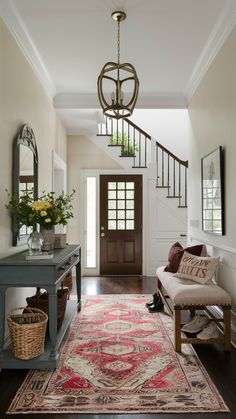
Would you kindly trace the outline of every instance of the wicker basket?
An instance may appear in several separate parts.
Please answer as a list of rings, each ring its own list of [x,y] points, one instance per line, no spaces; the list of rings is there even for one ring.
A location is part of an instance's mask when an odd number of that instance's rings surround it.
[[[37,288],[36,294],[30,297],[25,298],[29,307],[35,307],[41,310],[48,315],[49,315],[49,311],[48,294],[46,291],[42,292],[41,293],[40,288]],[[68,288],[62,288],[57,291],[57,327],[60,327],[64,318],[66,308],[67,300],[69,295],[69,291]]]
[[[28,360],[34,358],[38,356],[44,352],[44,347],[45,335],[48,317],[44,312],[36,308],[26,307],[20,307],[11,311],[8,316],[7,320],[10,333],[11,340],[12,346],[12,350],[15,357],[24,360]]]
[[[63,281],[63,286],[70,288],[68,289],[71,290],[73,286],[72,275],[72,271],[70,271],[66,276],[64,280]]]

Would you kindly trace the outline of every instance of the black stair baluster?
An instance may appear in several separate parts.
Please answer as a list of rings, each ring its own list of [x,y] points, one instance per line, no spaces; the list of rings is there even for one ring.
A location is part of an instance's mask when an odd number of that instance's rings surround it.
[[[156,187],[160,186],[159,185],[159,166],[158,157],[159,159],[158,150],[159,148],[157,142],[156,145],[156,164],[157,174],[156,183]]]

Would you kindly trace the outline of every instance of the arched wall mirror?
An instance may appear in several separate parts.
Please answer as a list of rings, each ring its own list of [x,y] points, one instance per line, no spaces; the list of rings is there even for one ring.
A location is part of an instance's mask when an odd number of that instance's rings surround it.
[[[38,155],[36,142],[34,133],[31,127],[26,124],[21,129],[13,144],[13,152],[12,191],[12,195],[19,201],[21,196],[28,192],[33,193],[34,200],[37,200],[38,196]],[[20,228],[13,214],[12,224],[13,230],[13,246],[27,243],[28,236],[32,231],[32,227],[23,226]]]

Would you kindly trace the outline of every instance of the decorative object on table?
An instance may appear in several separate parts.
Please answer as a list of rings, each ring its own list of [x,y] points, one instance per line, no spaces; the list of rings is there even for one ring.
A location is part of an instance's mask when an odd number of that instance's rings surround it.
[[[44,352],[44,347],[45,335],[48,318],[47,314],[39,309],[35,308],[27,307],[20,307],[11,311],[7,318],[8,326],[10,334],[12,346],[12,350],[15,357],[24,360],[28,360],[36,357],[40,355]]]
[[[62,233],[60,234],[55,234],[55,237],[54,248],[57,249],[65,248],[66,244],[66,234]]]
[[[50,228],[44,227],[46,226],[41,225],[40,227],[40,231],[43,237],[43,245],[42,250],[45,252],[49,252],[53,251],[55,242],[55,227],[53,226]]]
[[[183,345],[182,353],[175,353],[173,346],[173,321],[170,316],[161,313],[149,314],[144,304],[148,296],[129,295],[97,295],[84,297],[81,311],[72,324],[67,339],[61,347],[59,363],[56,370],[31,370],[13,400],[8,412],[22,414],[26,413],[55,414],[59,416],[63,413],[74,415],[121,414],[137,413],[141,418],[147,413],[165,413],[171,417],[170,413],[203,413],[212,412],[225,412],[229,410],[191,345]],[[32,393],[32,383],[41,383],[36,387]]]
[[[33,227],[35,231],[37,223],[40,227],[40,231],[44,238],[44,241],[42,249],[44,251],[49,251],[54,249],[55,231],[54,232],[55,225],[66,225],[69,219],[73,217],[72,209],[73,209],[71,202],[74,196],[75,190],[73,190],[71,194],[64,194],[64,192],[56,196],[55,192],[51,192],[47,193],[43,192],[36,202],[31,191],[21,196],[20,201],[13,197],[6,206],[6,207],[14,216],[17,221],[19,228],[24,225]]]
[[[37,229],[31,233],[28,238],[28,247],[29,251],[28,255],[31,256],[37,256],[42,255],[42,249],[44,240],[42,235]]]
[[[224,204],[224,156],[222,147],[220,145],[218,148],[201,159],[202,194],[202,230],[209,233],[214,233],[220,235],[225,235]]]
[[[52,252],[42,252],[41,254],[35,255],[31,255],[28,253],[26,253],[26,260],[37,260],[52,259],[54,257],[54,253]]]
[[[44,291],[45,292],[41,292],[40,288],[38,287],[35,295],[26,298],[27,304],[31,307],[35,307],[41,310],[48,315],[49,311],[48,294],[48,292]],[[69,292],[68,288],[64,287],[62,286],[57,292],[57,326],[60,327],[63,321],[65,313],[66,308],[67,300],[69,297]]]
[[[64,280],[63,281],[63,286],[68,287],[70,291],[72,289],[73,285],[72,275],[72,271],[70,271],[66,276]]]

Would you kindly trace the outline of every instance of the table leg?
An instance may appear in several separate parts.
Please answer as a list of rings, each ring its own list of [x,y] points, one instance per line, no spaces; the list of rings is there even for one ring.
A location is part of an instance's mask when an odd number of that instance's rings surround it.
[[[79,251],[79,261],[76,265],[76,287],[77,291],[78,311],[82,310],[81,309],[81,248]]]
[[[56,346],[57,338],[57,294],[56,289],[54,289],[48,291],[49,299],[49,335],[51,346],[50,359],[54,359],[55,361],[58,357],[58,354]]]
[[[0,320],[1,318],[0,327],[0,359],[2,356],[2,354],[4,342],[5,324],[5,288],[1,288],[0,291]]]

